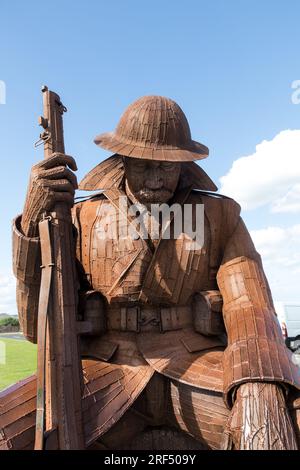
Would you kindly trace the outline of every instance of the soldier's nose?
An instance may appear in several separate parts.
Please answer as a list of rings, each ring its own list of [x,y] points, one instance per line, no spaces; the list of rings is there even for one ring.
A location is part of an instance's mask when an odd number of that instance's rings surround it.
[[[154,190],[160,189],[163,185],[163,181],[158,175],[156,176],[152,176],[151,178],[147,178],[146,182],[145,183],[147,188]]]

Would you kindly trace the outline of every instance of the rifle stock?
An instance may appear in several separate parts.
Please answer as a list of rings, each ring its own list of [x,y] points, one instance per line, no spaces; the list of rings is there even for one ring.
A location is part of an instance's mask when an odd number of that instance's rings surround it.
[[[84,445],[81,410],[82,380],[82,372],[79,345],[77,331],[77,305],[75,259],[75,250],[70,207],[63,203],[57,203],[51,213],[45,215],[39,225],[42,261],[42,271],[39,304],[38,325],[37,415],[35,449],[55,448],[64,449],[83,449]],[[44,144],[44,155],[47,159],[55,152],[64,153],[63,120],[63,113],[67,110],[62,104],[58,95],[44,87],[43,92],[43,100],[44,116],[40,117],[40,124],[45,130],[40,136]]]

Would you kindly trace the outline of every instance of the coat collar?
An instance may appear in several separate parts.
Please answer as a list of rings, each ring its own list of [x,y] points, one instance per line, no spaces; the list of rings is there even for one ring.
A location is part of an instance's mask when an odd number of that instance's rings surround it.
[[[119,189],[123,186],[124,180],[124,169],[122,157],[118,154],[114,154],[93,168],[81,181],[79,185],[79,189],[88,191],[114,189]],[[182,169],[178,189],[182,189],[188,187],[195,189],[207,191],[217,191],[217,187],[203,169],[193,162],[182,162]]]

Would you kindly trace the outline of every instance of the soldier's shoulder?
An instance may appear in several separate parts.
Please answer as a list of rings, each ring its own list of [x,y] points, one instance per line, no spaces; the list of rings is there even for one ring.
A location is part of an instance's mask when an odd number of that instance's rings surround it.
[[[230,197],[222,194],[210,191],[206,191],[195,189],[193,189],[191,193],[191,197],[195,200],[200,202],[201,201],[205,202],[206,201],[211,201],[215,203],[216,204],[221,204],[225,206],[230,206],[235,207],[240,210],[240,206],[237,201]]]
[[[106,196],[105,196],[104,192],[100,191],[94,194],[89,194],[82,196],[75,197],[74,207],[78,207],[77,208],[88,203],[90,204],[92,203],[99,202],[107,200]]]
[[[99,209],[99,206],[107,200],[106,196],[101,191],[95,194],[76,197],[72,211],[73,220],[81,218],[87,212],[91,214],[94,210],[96,213]]]
[[[222,194],[217,193],[208,191],[197,190],[193,190],[191,196],[192,197],[191,202],[194,204],[204,204],[205,213],[210,220],[222,220],[222,223],[231,225],[235,225],[240,215],[241,209],[240,205],[233,199],[229,197]]]

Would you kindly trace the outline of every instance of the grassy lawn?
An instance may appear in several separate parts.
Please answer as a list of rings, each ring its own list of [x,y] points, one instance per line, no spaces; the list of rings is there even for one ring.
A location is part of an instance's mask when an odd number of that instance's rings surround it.
[[[36,356],[37,346],[27,341],[10,339],[4,339],[0,338],[0,390],[1,390],[18,381],[32,374],[36,371]],[[3,350],[5,347],[5,364],[3,364]]]

